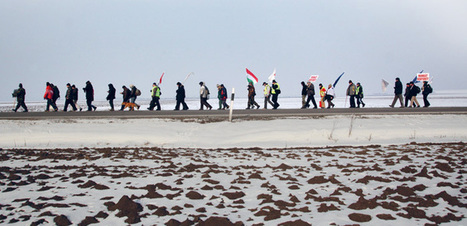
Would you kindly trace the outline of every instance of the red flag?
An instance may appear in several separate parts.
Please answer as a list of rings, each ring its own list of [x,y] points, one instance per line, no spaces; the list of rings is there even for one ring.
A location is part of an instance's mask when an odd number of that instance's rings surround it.
[[[160,78],[159,85],[162,83],[162,79],[165,73],[165,71],[161,76]]]
[[[248,75],[247,76],[247,81],[255,84],[258,82],[258,78],[250,71],[246,68],[246,71]]]

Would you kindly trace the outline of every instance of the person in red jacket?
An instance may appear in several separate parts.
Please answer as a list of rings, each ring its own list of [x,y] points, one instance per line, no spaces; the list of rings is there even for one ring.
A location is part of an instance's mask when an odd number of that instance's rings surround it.
[[[44,95],[44,99],[48,100],[47,101],[47,106],[45,111],[48,112],[51,105],[54,109],[54,111],[58,111],[58,109],[56,105],[53,100],[53,94],[54,94],[52,85],[48,82],[46,84],[46,90]]]

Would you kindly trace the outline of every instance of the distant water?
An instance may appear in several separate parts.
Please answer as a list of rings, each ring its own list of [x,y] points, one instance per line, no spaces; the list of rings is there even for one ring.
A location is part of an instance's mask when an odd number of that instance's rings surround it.
[[[432,107],[467,107],[467,90],[455,91],[439,91],[428,96]],[[374,96],[367,96],[363,99],[366,108],[375,108],[388,107],[388,105],[392,103],[393,97],[388,95],[382,96],[372,95]],[[288,109],[301,108],[301,97],[283,97],[279,96],[279,100],[280,108]],[[44,111],[46,106],[46,101],[40,102],[25,102],[30,111]],[[334,99],[335,108],[349,108],[349,100],[344,96],[339,96]],[[163,110],[173,110],[175,105],[175,99],[163,99],[160,100]],[[200,107],[199,99],[195,98],[187,98],[186,102],[191,110],[198,110]],[[234,104],[234,109],[245,109],[247,106],[247,98],[236,98]],[[4,102],[0,103],[0,112],[5,112],[10,111],[13,107],[13,100],[10,102]],[[93,104],[98,107],[98,110],[109,110],[110,108],[107,101],[94,101]],[[135,101],[141,105],[140,110],[147,110],[149,105],[150,99],[146,98],[141,98]],[[218,100],[212,98],[207,101],[212,105],[214,110],[218,108]],[[264,97],[256,96],[255,101],[263,108],[264,102]],[[62,111],[64,103],[64,99],[59,99],[57,102],[58,108]],[[115,106],[119,109],[122,99],[118,97],[114,102]],[[417,96],[417,98],[421,106],[423,106],[423,99],[421,94]],[[79,105],[85,110],[86,105],[84,101],[80,101]],[[319,96],[314,96],[318,105]],[[230,105],[230,99],[226,102]],[[396,103],[396,107],[399,107],[399,103]]]

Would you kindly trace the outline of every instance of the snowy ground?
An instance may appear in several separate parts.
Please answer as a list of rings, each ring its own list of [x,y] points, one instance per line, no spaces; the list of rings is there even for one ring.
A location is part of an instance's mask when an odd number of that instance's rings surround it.
[[[0,120],[0,224],[26,225],[31,224],[86,225],[92,223],[103,225],[133,223],[139,225],[176,225],[180,222],[210,225],[226,225],[230,222],[249,225],[307,225],[302,223],[317,225],[346,225],[351,224],[374,225],[423,225],[428,224],[467,225],[466,166],[467,114],[425,115],[386,115],[301,117],[266,120],[237,119],[234,123],[194,119],[84,119]],[[292,106],[298,99],[283,102],[285,106]],[[466,100],[459,98],[456,103]]]

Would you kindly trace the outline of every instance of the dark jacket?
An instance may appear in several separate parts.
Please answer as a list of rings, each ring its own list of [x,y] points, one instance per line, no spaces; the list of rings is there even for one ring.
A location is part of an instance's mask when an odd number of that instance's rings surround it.
[[[79,89],[76,88],[72,89],[72,99],[73,101],[77,101],[78,99],[78,90]]]
[[[395,95],[399,95],[402,94],[403,89],[402,84],[400,81],[396,81],[395,84],[394,91]]]
[[[410,97],[417,96],[419,89],[419,87],[415,85],[413,85],[410,89]]]
[[[126,87],[124,89],[123,87],[123,92],[121,93],[123,98],[123,102],[128,102],[130,98],[131,91]]]
[[[24,102],[25,98],[26,92],[24,88],[19,88],[15,91],[17,92],[16,95],[17,95],[16,97],[18,102]]]
[[[313,83],[310,83],[310,86],[307,86],[307,95],[310,96],[314,96],[315,94],[315,89]]]
[[[65,98],[68,99],[73,100],[73,91],[71,86],[70,85],[67,89]]]
[[[183,85],[179,85],[178,89],[176,91],[176,100],[183,101],[185,98],[185,90]]]
[[[302,84],[302,88],[301,95],[307,95],[307,88],[308,88],[306,84],[304,82],[300,83]]]
[[[407,96],[405,97],[410,98],[411,97],[410,94],[410,86],[407,87],[406,85],[404,96]]]
[[[56,100],[60,97],[60,92],[57,86],[53,86],[53,98],[51,99]]]
[[[256,95],[255,88],[253,85],[248,85],[248,89],[247,87],[248,93],[248,97],[254,97]]]
[[[86,100],[91,101],[95,100],[94,99],[94,92],[93,87],[91,83],[86,83],[86,88],[85,86],[84,91],[86,94]]]
[[[109,88],[108,95],[106,99],[108,100],[112,100],[115,99],[116,90],[112,84],[109,84]]]
[[[132,86],[131,89],[130,98],[137,97],[136,93],[137,89],[135,86]]]
[[[431,93],[432,91],[432,89],[430,85],[428,84],[424,84],[423,86],[423,90],[422,94],[425,95],[427,95]]]

